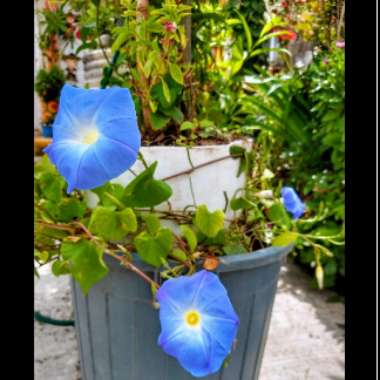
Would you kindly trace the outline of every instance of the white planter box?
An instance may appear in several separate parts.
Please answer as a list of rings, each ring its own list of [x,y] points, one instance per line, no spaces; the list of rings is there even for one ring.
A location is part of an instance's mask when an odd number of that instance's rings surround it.
[[[237,176],[240,160],[229,157],[229,150],[231,145],[240,145],[250,150],[253,141],[248,139],[235,141],[229,144],[220,145],[198,146],[189,148],[189,154],[193,167],[219,159],[221,160],[199,168],[190,173],[180,175],[172,178],[167,178],[191,169],[192,167],[189,161],[186,147],[155,146],[151,147],[142,147],[140,151],[149,165],[158,160],[158,165],[155,174],[155,179],[165,179],[172,189],[173,193],[169,201],[173,211],[182,211],[186,206],[206,204],[210,211],[217,209],[224,209],[226,202],[224,194],[225,191],[229,200],[234,196],[237,190],[245,187],[245,177],[244,172],[238,179]],[[112,181],[125,186],[135,177],[128,171]],[[131,169],[137,174],[144,170],[142,163],[138,160]],[[90,207],[96,206],[97,196],[91,192],[89,196],[89,203]],[[233,210],[227,209],[225,218],[229,219],[233,217]],[[163,211],[168,209],[168,204],[163,204],[156,208]],[[191,183],[193,188],[194,200],[191,190]]]

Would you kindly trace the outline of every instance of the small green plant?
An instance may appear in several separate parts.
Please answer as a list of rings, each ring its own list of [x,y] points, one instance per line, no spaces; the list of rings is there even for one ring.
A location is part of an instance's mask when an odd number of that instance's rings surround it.
[[[47,8],[43,9],[39,12],[41,20],[42,31],[40,35],[39,45],[42,50],[48,49],[51,44],[51,36],[61,36],[65,33],[67,28],[66,23],[66,14],[64,10],[64,6],[66,2],[65,2],[56,9],[52,10]]]
[[[40,98],[47,103],[48,102],[53,100],[57,100],[60,94],[62,88],[65,82],[65,75],[62,69],[60,69],[57,65],[53,65],[50,70],[42,69],[38,72],[35,84],[35,89]]]

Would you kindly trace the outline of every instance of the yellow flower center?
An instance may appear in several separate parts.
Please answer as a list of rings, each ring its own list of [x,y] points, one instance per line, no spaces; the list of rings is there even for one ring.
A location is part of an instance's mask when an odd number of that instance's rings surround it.
[[[92,130],[86,134],[83,139],[83,142],[86,144],[92,144],[96,142],[99,136],[99,134],[97,130]]]
[[[185,315],[185,320],[188,326],[191,327],[196,327],[200,324],[201,320],[201,315],[197,311],[191,310],[192,311],[188,311]]]

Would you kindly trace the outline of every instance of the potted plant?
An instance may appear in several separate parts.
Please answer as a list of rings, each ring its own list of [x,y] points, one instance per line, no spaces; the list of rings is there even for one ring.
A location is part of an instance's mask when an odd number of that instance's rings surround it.
[[[190,34],[181,23],[189,14],[191,7],[167,1],[161,6],[149,9],[147,1],[138,1],[136,9],[127,9],[125,24],[115,29],[112,63],[104,71],[103,86],[116,85],[106,89],[85,90],[66,85],[61,94],[60,122],[55,124],[53,142],[47,149],[48,157],[42,159],[35,169],[35,215],[36,221],[35,258],[37,266],[51,263],[55,275],[69,274],[74,278],[73,289],[77,331],[81,354],[82,374],[85,379],[189,379],[195,377],[234,379],[257,379],[269,324],[281,263],[299,236],[287,211],[297,220],[306,209],[294,191],[285,188],[282,202],[277,191],[270,201],[253,191],[255,182],[252,141],[243,141],[235,129],[218,128],[218,124],[229,124],[242,110],[227,111],[223,106],[224,95],[236,100],[243,86],[235,77],[253,57],[264,50],[259,46],[273,36],[264,30],[257,44],[250,41],[244,18],[239,15],[233,20],[247,31],[248,54],[243,53],[242,39],[233,49],[231,61],[226,61],[220,56],[209,72],[210,60],[192,65],[186,54]],[[262,213],[259,219],[269,230],[265,212],[274,227],[272,236],[258,240],[253,228],[256,213]],[[118,68],[128,65],[122,74]],[[83,128],[75,128],[73,119]],[[199,77],[201,88],[194,84]]]
[[[65,76],[63,71],[56,64],[48,70],[44,69],[39,70],[36,78],[35,89],[41,101],[40,106],[42,115],[41,122],[42,135],[45,137],[52,137],[52,130],[51,126],[54,120],[58,107],[58,100],[60,92],[65,82]]]

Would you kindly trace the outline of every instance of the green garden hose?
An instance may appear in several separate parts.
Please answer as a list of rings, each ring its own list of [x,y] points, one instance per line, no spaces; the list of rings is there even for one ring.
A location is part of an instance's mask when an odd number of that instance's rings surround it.
[[[34,319],[39,322],[52,325],[59,326],[73,326],[75,325],[75,321],[73,320],[61,320],[52,318],[44,315],[37,311],[35,311],[34,314]]]

